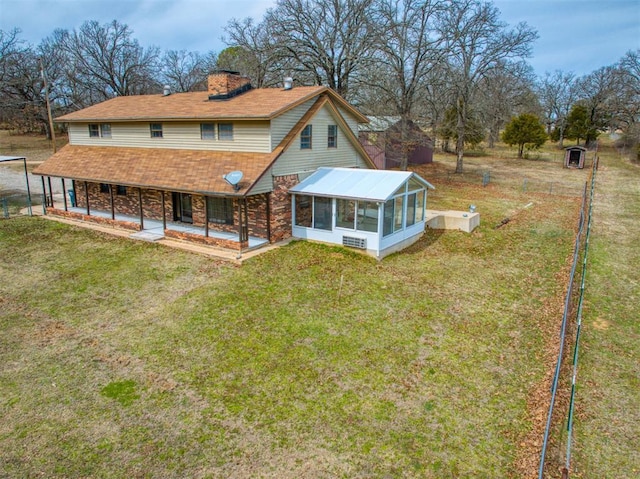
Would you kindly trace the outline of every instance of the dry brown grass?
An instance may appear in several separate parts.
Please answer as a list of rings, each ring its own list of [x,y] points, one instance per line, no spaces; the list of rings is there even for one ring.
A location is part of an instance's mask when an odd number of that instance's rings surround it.
[[[429,209],[465,209],[473,202],[482,215],[482,226],[472,234],[429,230],[416,245],[379,263],[345,249],[300,242],[266,253],[236,268],[196,256],[31,219],[0,222],[0,267],[5,287],[0,293],[0,392],[3,420],[0,426],[0,475],[63,477],[507,477],[534,477],[548,401],[548,384],[553,371],[569,257],[572,250],[580,198],[522,190],[520,174],[545,182],[551,177],[578,184],[585,182],[589,170],[564,170],[556,160],[509,160],[497,156],[466,159],[469,170],[491,168],[500,176],[502,162],[511,179],[482,186],[477,175],[444,177],[456,161],[446,155],[418,171],[438,188],[429,195]],[[584,378],[598,385],[580,409],[585,426],[597,431],[610,416],[595,400],[607,396],[605,367],[601,376]],[[631,345],[634,333],[602,304],[592,331],[627,335]],[[591,454],[577,463],[604,471],[614,455],[618,473],[633,470],[609,448],[606,459]],[[633,460],[630,425],[611,429],[620,449]],[[601,271],[604,289],[631,275],[626,266],[616,265],[618,276]],[[613,223],[607,227],[618,237],[634,225]],[[634,265],[634,250],[623,249],[620,257]],[[118,398],[117,385],[131,385],[130,395]],[[623,376],[631,385],[633,368],[628,362]],[[580,437],[580,448],[598,448],[585,437]],[[507,217],[512,220],[499,229],[494,227]],[[633,402],[638,392],[630,392],[625,400]]]
[[[52,142],[41,135],[25,135],[15,134],[8,130],[0,130],[0,155],[15,156],[23,156],[27,158],[28,163],[38,164],[48,158],[52,153]],[[55,139],[58,150],[68,142],[67,135],[61,135]]]

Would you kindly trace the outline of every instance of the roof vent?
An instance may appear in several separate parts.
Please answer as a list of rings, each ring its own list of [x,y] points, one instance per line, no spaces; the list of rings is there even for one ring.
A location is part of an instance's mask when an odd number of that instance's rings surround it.
[[[171,93],[171,89],[170,85],[164,85],[163,90],[163,96],[169,96]]]
[[[285,77],[284,80],[284,90],[291,90],[293,87],[293,81],[292,77]]]

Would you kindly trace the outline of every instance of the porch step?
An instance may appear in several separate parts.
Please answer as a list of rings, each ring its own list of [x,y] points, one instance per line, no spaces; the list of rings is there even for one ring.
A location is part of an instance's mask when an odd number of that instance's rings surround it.
[[[130,238],[144,241],[155,242],[160,240],[164,238],[164,235],[151,232],[151,231],[144,230],[132,234],[129,236]]]

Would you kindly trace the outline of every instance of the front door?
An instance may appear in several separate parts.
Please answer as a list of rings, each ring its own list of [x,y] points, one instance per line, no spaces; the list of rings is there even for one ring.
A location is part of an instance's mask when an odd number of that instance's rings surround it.
[[[192,197],[190,194],[182,193],[173,193],[174,221],[180,221],[186,223],[193,223],[192,210]]]

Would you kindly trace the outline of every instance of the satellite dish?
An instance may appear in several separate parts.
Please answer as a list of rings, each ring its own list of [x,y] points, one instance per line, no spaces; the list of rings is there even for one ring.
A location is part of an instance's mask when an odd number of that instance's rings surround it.
[[[239,183],[243,177],[243,175],[242,171],[233,171],[224,175],[223,174],[223,179],[233,187],[235,191],[238,191],[240,187],[239,188]]]

